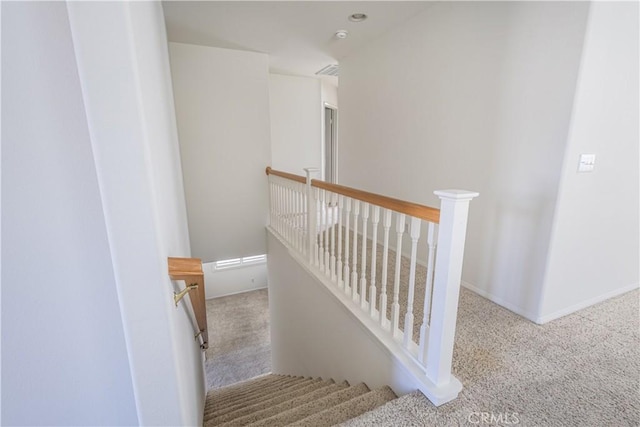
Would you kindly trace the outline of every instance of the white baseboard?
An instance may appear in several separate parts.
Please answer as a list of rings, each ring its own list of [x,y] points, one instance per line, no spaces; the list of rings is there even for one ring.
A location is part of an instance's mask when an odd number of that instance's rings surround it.
[[[536,314],[530,313],[525,310],[510,303],[472,284],[465,281],[461,281],[461,285],[465,288],[470,290],[511,311],[537,324],[543,324],[573,313],[598,303],[634,290],[640,288],[640,284],[634,284],[617,289],[581,302],[549,314],[542,316]]]
[[[640,288],[640,284],[632,284],[606,293],[586,300],[568,307],[546,315],[537,317],[535,322],[539,324],[543,324],[553,320],[555,320],[583,309],[596,304],[634,290]]]
[[[537,314],[530,313],[520,307],[514,305],[480,288],[479,288],[472,284],[463,280],[460,284],[465,288],[515,313],[533,322],[536,322]]]
[[[206,299],[210,299],[242,293],[267,287],[267,264],[264,262],[239,267],[216,270],[213,263],[207,263],[203,264],[203,268],[205,283],[205,295]]]
[[[240,291],[223,294],[217,294],[213,296],[205,298],[208,300],[225,297],[254,291],[268,288],[268,286],[261,286],[255,288],[239,290]]]

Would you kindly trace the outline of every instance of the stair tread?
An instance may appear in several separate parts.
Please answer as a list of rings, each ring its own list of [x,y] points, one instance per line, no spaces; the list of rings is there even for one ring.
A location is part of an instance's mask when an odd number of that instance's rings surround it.
[[[266,392],[269,390],[278,390],[304,381],[308,381],[312,378],[296,377],[287,377],[289,378],[284,378],[278,381],[273,381],[267,384],[259,384],[249,388],[236,390],[234,392],[221,397],[212,397],[220,406],[229,404],[231,402],[238,399],[239,396],[245,396],[258,395]]]
[[[249,425],[256,427],[289,425],[315,427],[337,425],[344,422],[344,427],[363,427],[369,425],[392,425],[401,418],[396,413],[405,407],[401,404],[397,409],[392,403],[384,405],[394,399],[402,403],[388,386],[371,391],[363,382],[351,387],[346,381],[337,385],[333,380],[325,381],[319,378],[299,377],[283,375],[269,374],[263,376],[208,392],[204,416],[204,426],[244,426]]]
[[[291,378],[285,375],[270,374],[266,374],[244,381],[242,381],[219,388],[211,390],[208,394],[214,397],[219,398],[229,394],[233,393],[239,389],[247,389],[259,385],[265,385],[272,382],[286,378]]]
[[[280,426],[289,424],[303,419],[350,400],[354,398],[365,394],[370,391],[366,384],[361,383],[332,393],[324,397],[270,417],[258,422],[254,423],[253,426]]]
[[[311,427],[332,426],[356,417],[374,409],[379,406],[389,401],[397,398],[394,392],[387,386],[386,386],[362,395],[313,415],[305,418],[294,423],[288,424],[291,426],[306,426]]]
[[[258,389],[250,393],[246,393],[239,391],[235,396],[231,397],[225,402],[214,403],[206,415],[210,415],[216,417],[226,413],[232,412],[247,405],[247,402],[251,402],[250,404],[258,403],[264,400],[271,399],[275,394],[288,393],[316,382],[321,381],[316,379],[300,377],[294,377],[292,381],[281,383],[262,389]]]
[[[296,396],[277,404],[272,405],[263,409],[222,424],[221,425],[226,427],[251,425],[252,426],[261,425],[263,422],[271,417],[284,413],[297,408],[310,402],[317,401],[338,391],[349,388],[347,381],[340,384],[333,383],[309,392],[300,396]],[[266,425],[275,425],[267,423]]]
[[[260,390],[268,389],[268,388],[273,387],[279,384],[295,381],[295,378],[288,376],[272,376],[274,377],[265,378],[264,381],[249,381],[235,384],[226,388],[214,390],[207,393],[207,399],[221,404],[234,398],[240,393],[248,394]]]
[[[262,395],[257,398],[245,399],[241,399],[238,404],[221,411],[211,414],[217,424],[232,420],[266,408],[305,394],[320,388],[333,384],[333,381],[309,380],[274,392]]]
[[[391,427],[399,425],[406,426],[421,426],[428,422],[428,417],[425,421],[425,414],[430,414],[435,417],[437,413],[430,410],[434,406],[419,390],[415,392],[402,396],[361,415],[357,417],[350,419],[339,425],[339,427],[367,427],[371,426],[382,427]],[[451,418],[451,424],[457,425],[457,421]],[[440,413],[440,417],[446,419],[447,415]],[[437,420],[433,418],[433,424],[435,425]]]

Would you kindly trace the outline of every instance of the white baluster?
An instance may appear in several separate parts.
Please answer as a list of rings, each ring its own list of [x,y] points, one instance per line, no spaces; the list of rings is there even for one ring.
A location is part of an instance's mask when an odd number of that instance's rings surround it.
[[[272,177],[272,183],[271,181],[272,189],[272,210],[273,212],[272,221],[271,225],[274,230],[277,231],[277,220],[278,222],[277,216],[278,212],[277,211],[278,206],[277,205],[277,185],[275,181],[275,177]]]
[[[301,209],[300,222],[303,235],[303,254],[309,258],[309,252],[310,244],[308,243],[309,239],[308,230],[309,227],[307,223],[309,219],[309,212],[308,208],[309,204],[308,194],[307,192],[306,185],[303,185],[301,205]]]
[[[357,200],[353,200],[354,205],[353,214],[353,243],[352,266],[351,278],[352,290],[351,288],[353,301],[357,301],[358,292],[358,284],[357,261],[357,246],[358,238],[357,234],[358,226],[358,221],[360,202]]]
[[[336,264],[338,286],[344,289],[344,284],[342,281],[343,274],[342,269],[343,269],[342,254],[342,249],[343,245],[342,240],[342,218],[344,202],[344,196],[340,195],[338,197],[338,226],[337,249],[337,266]]]
[[[345,259],[344,264],[344,289],[347,294],[350,292],[350,265],[349,256],[350,242],[349,238],[350,232],[350,221],[352,202],[352,198],[346,198],[345,211],[345,250],[344,255]]]
[[[393,296],[392,309],[391,330],[394,337],[399,333],[399,318],[400,312],[399,295],[402,249],[402,236],[404,232],[405,214],[398,213],[396,219],[396,225],[397,243],[396,248],[395,271]]]
[[[325,275],[330,276],[330,233],[329,229],[330,225],[329,219],[330,209],[330,200],[331,194],[327,191],[325,191],[324,201],[323,206],[323,226],[325,242],[324,247],[324,259]]]
[[[325,214],[326,210],[325,203],[325,190],[320,188],[319,193],[320,193],[319,204],[320,208],[318,212],[320,220],[320,227],[318,235],[319,247],[319,256],[318,254],[319,262],[319,268],[321,272],[324,272],[324,257],[325,253],[324,248],[324,236]]]
[[[281,209],[282,215],[281,214],[282,221],[282,234],[286,241],[287,237],[287,189],[286,182],[284,179],[281,186],[281,199],[282,211]]]
[[[369,207],[369,203],[363,203],[362,216],[362,225],[363,229],[362,233],[361,268],[360,291],[360,300],[361,308],[366,309],[366,302],[367,282],[366,278],[367,256],[367,239],[368,227]]]
[[[371,268],[370,282],[369,299],[369,309],[371,317],[375,316],[376,310],[376,273],[377,259],[376,261],[377,253],[377,238],[380,209],[378,206],[373,206],[372,225],[372,245]]]
[[[277,217],[276,230],[280,235],[282,234],[281,225],[281,214],[282,216],[281,207],[281,188],[279,182],[276,182],[276,211]]]
[[[304,193],[303,194],[304,188],[303,184],[298,183],[297,187],[296,220],[296,227],[298,231],[298,248],[299,252],[303,254],[305,247],[304,242],[303,221],[302,223],[304,208],[304,199],[303,201]]]
[[[286,187],[286,204],[287,212],[286,216],[287,222],[287,240],[290,246],[293,246],[293,229],[291,213],[293,210],[292,205],[293,193],[291,187],[291,182],[287,182]]]
[[[271,175],[268,176],[269,198],[269,224],[272,228],[273,227],[274,223],[273,216],[274,218],[273,197],[273,185],[271,177]]]
[[[291,190],[289,184],[289,182],[285,182],[284,191],[285,222],[285,240],[291,245],[292,240],[290,219],[291,205]]]
[[[405,316],[404,339],[404,347],[408,349],[411,342],[413,337],[413,321],[414,323],[413,307],[415,291],[415,275],[417,256],[417,245],[420,234],[420,228],[421,222],[419,218],[411,217],[410,227],[411,247],[409,282],[407,311]]]
[[[330,253],[330,275],[332,281],[337,281],[336,266],[336,242],[335,229],[337,224],[337,220],[336,215],[338,214],[337,199],[337,194],[331,193],[330,203],[330,207],[329,207],[331,215],[330,216],[330,238],[331,242]]]
[[[294,205],[294,198],[293,181],[288,184],[288,206],[289,210],[288,217],[289,239],[291,246],[295,247],[295,229],[293,221]]]
[[[286,222],[287,218],[286,189],[282,182],[280,185],[280,235],[285,236],[286,234]]]
[[[297,223],[296,225],[297,218],[296,214],[297,210],[297,183],[292,181],[291,186],[291,208],[290,221],[292,232],[292,240],[293,246],[297,251],[298,247],[298,240]]]
[[[380,300],[380,325],[387,328],[387,292],[388,268],[389,233],[391,224],[392,211],[388,209],[384,209],[383,226],[384,231],[383,244],[382,271],[381,291]]]
[[[318,267],[320,260],[320,255],[318,233],[318,208],[320,204],[319,195],[319,189],[312,186],[312,195],[313,215],[313,219],[314,223],[312,225],[313,233],[311,237],[314,246],[313,251],[313,264]]]
[[[441,200],[440,219],[438,234],[438,252],[436,258],[430,327],[429,327],[427,355],[427,367],[426,376],[437,386],[443,386],[450,382],[455,331],[465,238],[468,215],[469,201],[478,195],[478,193],[458,190],[434,191]]]
[[[311,174],[317,172],[318,168],[305,168],[306,178],[306,231],[308,242],[308,251],[309,261],[311,265],[317,265],[316,254],[317,256],[317,220],[316,216],[317,212],[317,207],[315,195],[316,189],[311,186]]]
[[[431,306],[431,298],[433,283],[434,264],[436,249],[436,224],[429,221],[428,226],[427,244],[428,248],[427,268],[425,286],[425,296],[423,308],[423,317],[420,330],[419,345],[419,360],[424,364],[426,364],[426,356],[427,328],[429,323]]]

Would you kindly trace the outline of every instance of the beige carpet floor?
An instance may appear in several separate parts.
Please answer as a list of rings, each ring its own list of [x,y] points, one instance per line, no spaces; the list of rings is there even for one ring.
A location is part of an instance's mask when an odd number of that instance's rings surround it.
[[[507,425],[505,421],[522,426],[640,426],[640,350],[639,291],[634,291],[541,326],[535,324],[469,291],[462,290],[454,357],[454,373],[463,383],[464,388],[456,400],[437,408],[419,393],[407,395],[382,407],[376,411],[346,423],[349,427],[380,426],[396,426]]]
[[[212,299],[206,301],[209,338],[209,347],[206,352],[205,370],[208,388],[218,388],[271,372],[271,355],[267,288],[230,296]]]
[[[535,324],[463,288],[461,295],[453,369],[455,374],[463,383],[464,389],[455,401],[437,408],[420,394],[411,394],[389,403],[376,411],[349,422],[349,426],[424,426],[477,425],[480,417],[493,415],[493,425],[506,425],[505,420],[525,426],[640,426],[640,340],[639,291],[634,291],[541,326]],[[207,378],[211,387],[218,387],[270,371],[270,358],[268,342],[268,304],[266,291],[250,293],[208,301],[209,328],[211,336],[207,364]]]

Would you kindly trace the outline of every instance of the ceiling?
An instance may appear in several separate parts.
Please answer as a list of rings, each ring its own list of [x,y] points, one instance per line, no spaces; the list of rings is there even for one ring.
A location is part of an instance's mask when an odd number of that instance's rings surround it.
[[[163,5],[169,41],[265,53],[269,55],[270,71],[277,73],[307,76],[314,76],[317,71],[329,64],[336,64],[341,59],[361,48],[369,42],[421,12],[428,6],[428,2],[418,1],[197,1],[164,1]],[[349,22],[348,17],[354,13],[366,13],[369,19],[359,23]],[[350,33],[346,39],[338,39],[334,34],[339,30],[346,30]]]

